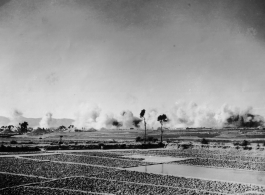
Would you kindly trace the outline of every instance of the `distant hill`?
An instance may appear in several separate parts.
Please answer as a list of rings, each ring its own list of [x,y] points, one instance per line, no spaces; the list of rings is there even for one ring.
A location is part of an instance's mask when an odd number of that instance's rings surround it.
[[[0,117],[0,126],[5,126],[10,122],[9,118],[1,116]]]
[[[68,118],[59,119],[53,118],[50,126],[53,127],[58,127],[62,125],[67,127],[73,123],[75,121],[72,119],[66,119]],[[31,118],[21,117],[20,121],[18,122],[24,122],[24,121],[28,122],[30,128],[31,127],[35,127],[39,126],[39,121],[40,123],[41,118]],[[10,119],[6,117],[0,116],[0,126],[4,126],[9,125],[10,121]]]

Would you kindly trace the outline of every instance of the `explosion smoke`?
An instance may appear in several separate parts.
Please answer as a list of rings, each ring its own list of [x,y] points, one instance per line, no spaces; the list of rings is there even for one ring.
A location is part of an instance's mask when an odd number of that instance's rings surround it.
[[[177,127],[219,127],[222,125],[216,120],[215,116],[217,114],[210,109],[204,106],[199,106],[195,103],[192,102],[188,104],[186,102],[182,102],[178,103],[178,101],[174,106],[172,110],[168,113],[168,115],[170,126]]]
[[[169,119],[167,123],[165,123],[165,127],[170,128],[200,127],[215,128],[220,128],[228,126],[231,127],[256,127],[264,125],[264,118],[261,116],[253,114],[253,109],[249,108],[244,110],[224,104],[220,109],[214,110],[204,105],[200,106],[195,103],[177,102],[169,111],[165,112]],[[144,128],[142,121],[140,118],[134,116],[132,112],[128,110],[122,111],[120,115],[116,116],[111,113],[104,113],[100,107],[96,105],[82,104],[79,108],[79,110],[76,115],[76,119],[74,123],[75,127],[88,129],[93,128],[99,130],[103,128],[107,129],[124,128],[126,129],[131,128]],[[147,129],[156,129],[160,127],[159,121],[157,123],[158,112],[156,109],[152,109],[145,112],[145,116],[147,127]]]
[[[261,115],[256,115],[252,114],[253,110],[252,108],[248,108],[246,111],[240,112],[230,112],[231,116],[227,118],[225,125],[235,127],[256,127],[263,126],[264,124],[264,117],[260,116]]]
[[[22,123],[23,117],[23,113],[20,111],[16,109],[14,110],[13,111],[10,118],[9,118],[10,120],[9,125],[11,125],[18,126],[21,121]]]
[[[157,129],[160,125],[157,121],[157,119],[158,113],[156,109],[151,109],[151,110],[147,112],[146,119],[147,129]]]
[[[97,125],[97,119],[99,116],[101,112],[101,108],[98,107],[100,106],[95,105],[91,105],[86,103],[82,103],[79,107],[77,114],[76,112],[76,117],[74,122],[73,125],[78,128],[84,128],[88,129],[91,128],[95,128]]]
[[[261,116],[253,114],[253,109],[249,108],[245,110],[240,110],[239,108],[226,105],[226,104],[221,107],[221,109],[214,111],[207,107],[203,106],[199,106],[195,103],[185,104],[187,103],[176,103],[173,110],[170,114],[170,119],[172,119],[170,122],[172,127],[210,127],[221,128],[225,126],[236,127],[254,127],[263,126],[264,122],[264,118]]]
[[[95,127],[94,125],[94,128],[99,129],[106,128],[110,129],[117,128],[121,126],[121,122],[120,124],[117,119],[116,119],[112,113],[100,113],[99,117],[96,119],[96,123],[97,123]]]
[[[143,121],[139,118],[134,116],[132,112],[128,110],[127,110],[125,111],[124,111],[121,113],[122,117],[121,116],[122,123],[124,128],[129,128],[138,127],[136,128],[140,127],[140,122]]]
[[[39,124],[40,127],[43,128],[49,128],[52,121],[52,113],[47,113],[41,120]]]
[[[122,124],[116,120],[115,119],[112,123],[112,125],[118,128],[122,126]]]
[[[113,115],[115,114],[109,113],[103,113],[101,109],[98,105],[91,105],[86,103],[82,103],[84,104],[81,104],[77,113],[76,114],[76,118],[73,124],[76,127],[80,129],[89,129],[93,128],[99,130],[103,128],[111,129],[118,128],[125,128],[140,127],[140,125],[141,119],[132,115],[134,114],[130,111],[123,111],[120,116],[117,117]]]

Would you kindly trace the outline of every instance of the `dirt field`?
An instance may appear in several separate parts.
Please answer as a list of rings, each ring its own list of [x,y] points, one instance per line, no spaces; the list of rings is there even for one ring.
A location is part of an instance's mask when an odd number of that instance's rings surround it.
[[[169,175],[148,173],[126,170],[131,167],[146,166],[159,163],[172,163],[181,160],[186,163],[185,159],[204,158],[213,159],[217,156],[223,160],[230,157],[234,156],[233,151],[218,150],[210,150],[212,151],[188,149],[190,150],[173,150],[161,149],[159,150],[116,150],[102,151],[96,150],[92,151],[56,151],[52,153],[18,155],[0,157],[0,175],[1,179],[0,194],[73,194],[172,194],[241,194],[250,191],[265,193],[265,186],[224,181],[217,181],[186,177]],[[265,157],[256,158],[245,151],[241,151],[242,155],[248,156],[245,159],[241,158],[242,162],[249,161],[253,163],[260,163]],[[234,163],[233,166],[237,167],[238,164]]]

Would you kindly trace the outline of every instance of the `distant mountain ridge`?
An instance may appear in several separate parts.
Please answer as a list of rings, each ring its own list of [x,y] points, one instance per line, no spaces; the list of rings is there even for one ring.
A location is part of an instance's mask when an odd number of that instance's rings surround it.
[[[59,119],[53,118],[51,122],[50,127],[58,127],[62,125],[67,127],[73,123],[75,121],[72,119],[65,118]],[[25,121],[28,122],[30,128],[31,127],[38,127],[41,120],[41,118],[31,118],[21,117],[18,122],[20,123]],[[8,117],[0,116],[0,126],[2,126],[13,125],[8,123],[10,123],[10,119]]]

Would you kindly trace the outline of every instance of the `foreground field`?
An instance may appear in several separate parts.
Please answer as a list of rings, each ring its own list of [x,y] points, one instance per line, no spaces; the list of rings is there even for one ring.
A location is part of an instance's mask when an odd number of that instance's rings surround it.
[[[202,149],[188,149],[184,150],[165,150],[139,151],[135,150],[127,151],[121,151],[116,153],[127,155],[134,154],[150,155],[178,157],[189,158],[193,158],[191,159],[175,162],[172,163],[191,165],[210,167],[228,168],[237,169],[253,170],[260,171],[265,171],[265,158],[264,153],[259,152],[255,153],[252,151],[240,150],[232,149],[226,150],[220,149],[216,150]]]
[[[245,162],[262,164],[264,157],[259,157],[247,154],[243,151],[236,152],[241,158],[234,156],[234,151],[218,150],[205,150],[189,149],[187,150],[133,150],[111,151],[73,152],[59,154],[57,153],[28,155],[24,156],[17,154],[17,157],[0,157],[0,178],[2,182],[0,186],[0,194],[70,194],[150,194],[206,194],[210,195],[217,194],[241,194],[249,192],[265,194],[265,186],[243,183],[238,183],[227,181],[213,181],[205,179],[182,177],[178,176],[157,174],[133,171],[124,168],[139,166],[148,166],[152,164],[156,164],[156,162],[148,163],[143,161],[143,157],[134,159],[123,156],[129,156],[133,154],[152,156],[177,157],[188,157],[192,159],[175,162],[176,163],[191,164],[191,161],[197,165],[204,166],[209,165],[219,167],[225,167],[218,164],[222,161],[236,158],[239,164],[235,163],[234,168],[240,169],[240,163]],[[217,156],[219,160],[214,160]]]

